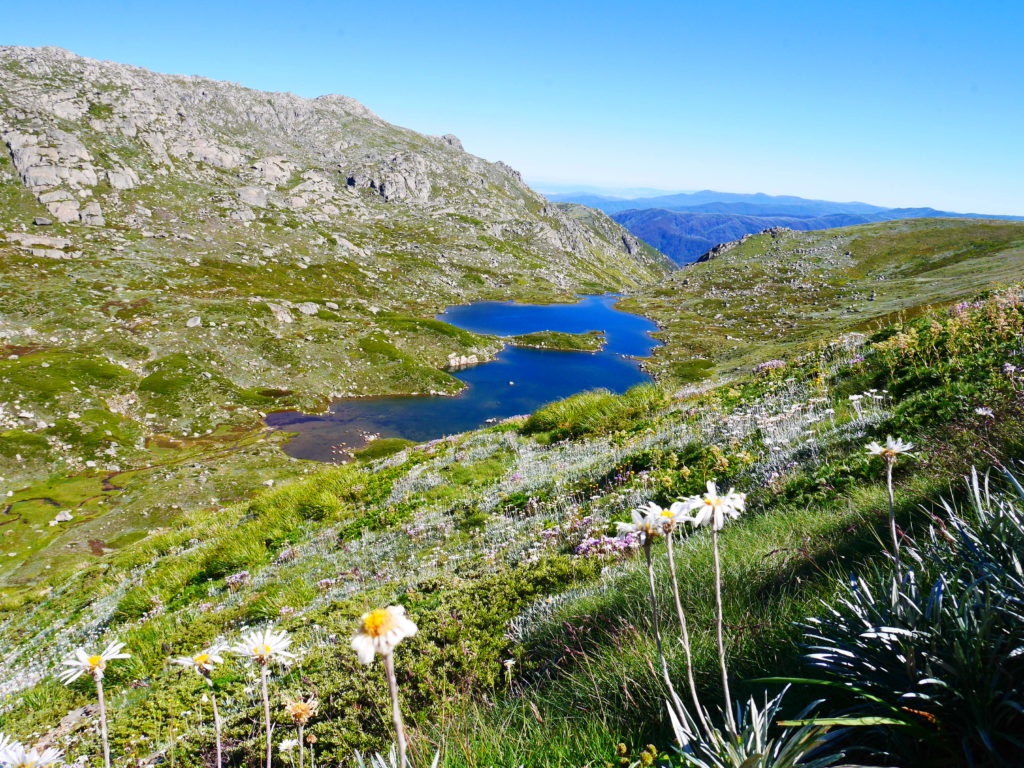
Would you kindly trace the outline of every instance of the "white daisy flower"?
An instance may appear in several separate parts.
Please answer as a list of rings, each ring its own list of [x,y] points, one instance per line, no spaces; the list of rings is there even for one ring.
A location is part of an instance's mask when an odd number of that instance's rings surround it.
[[[710,523],[714,531],[722,530],[727,519],[736,519],[745,508],[746,494],[736,492],[732,489],[723,494],[719,493],[715,482],[709,480],[706,485],[706,491],[705,495],[689,497],[683,501],[688,511],[694,513],[689,519],[697,528]]]
[[[7,760],[7,753],[13,749],[22,747],[20,743],[10,738],[6,733],[0,732],[0,765],[6,764]]]
[[[88,673],[96,680],[102,679],[108,662],[117,659],[129,658],[131,654],[121,653],[125,643],[115,641],[109,644],[100,654],[90,655],[83,648],[79,648],[61,664],[68,668],[58,673],[58,678],[68,685],[82,675]]]
[[[40,752],[36,748],[29,749],[19,743],[13,743],[0,753],[0,758],[6,768],[44,768],[58,764],[62,757],[62,752],[54,748],[46,748]]]
[[[282,741],[279,745],[279,751],[286,753],[297,747],[299,743],[297,739],[287,739]]]
[[[881,457],[887,461],[894,461],[898,455],[909,455],[914,446],[911,442],[905,442],[900,439],[895,439],[889,435],[884,446],[875,441],[873,441],[866,446],[866,450],[869,455],[876,455]]]
[[[195,670],[198,674],[208,678],[215,666],[224,663],[223,655],[227,649],[224,645],[216,645],[208,648],[193,656],[182,656],[173,658],[172,663]]]
[[[288,651],[292,641],[285,631],[278,632],[271,626],[261,631],[254,631],[242,637],[241,641],[231,649],[235,653],[253,659],[262,665],[268,665],[272,661],[282,662],[296,658],[295,654]]]
[[[616,522],[619,534],[624,535],[636,533],[642,533],[647,540],[664,534],[666,517],[661,516],[662,508],[650,502],[646,505],[632,510],[630,522]]]
[[[376,654],[386,655],[391,653],[400,641],[416,634],[417,626],[406,616],[404,606],[391,606],[383,609],[377,609],[364,614],[360,619],[358,632],[351,640],[351,647],[356,651],[359,662],[365,664],[371,664]]]
[[[679,524],[688,520],[686,504],[676,501],[666,509],[650,501],[633,511],[631,523],[617,523],[620,533],[632,533],[639,532],[653,537],[670,532]]]

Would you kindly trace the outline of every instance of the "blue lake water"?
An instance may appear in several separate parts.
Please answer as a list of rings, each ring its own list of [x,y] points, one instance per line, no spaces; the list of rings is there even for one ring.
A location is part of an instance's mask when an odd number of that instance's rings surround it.
[[[530,305],[507,302],[483,302],[449,308],[437,318],[472,332],[508,336],[547,330],[578,333],[594,330],[604,331],[608,342],[601,352],[563,352],[505,347],[493,361],[452,373],[469,386],[457,396],[397,396],[342,399],[334,402],[326,415],[310,415],[288,410],[267,415],[267,424],[297,434],[284,449],[297,458],[325,461],[343,461],[336,447],[359,448],[365,444],[365,435],[400,437],[420,442],[480,427],[491,421],[531,412],[543,405],[588,389],[603,388],[617,392],[650,380],[636,358],[647,357],[658,343],[649,334],[658,329],[651,320],[614,309],[617,295],[584,296],[576,304]]]

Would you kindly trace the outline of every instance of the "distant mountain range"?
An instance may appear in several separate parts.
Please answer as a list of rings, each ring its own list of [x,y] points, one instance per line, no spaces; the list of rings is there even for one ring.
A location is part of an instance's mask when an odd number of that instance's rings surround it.
[[[706,190],[698,192],[629,199],[589,194],[548,194],[549,199],[562,202],[575,202],[605,211],[632,233],[669,256],[677,264],[691,263],[716,245],[773,227],[785,227],[796,230],[820,230],[866,223],[919,218],[978,218],[1024,220],[1020,217],[948,212],[930,208],[887,208],[860,202],[838,202],[762,194],[727,193]]]

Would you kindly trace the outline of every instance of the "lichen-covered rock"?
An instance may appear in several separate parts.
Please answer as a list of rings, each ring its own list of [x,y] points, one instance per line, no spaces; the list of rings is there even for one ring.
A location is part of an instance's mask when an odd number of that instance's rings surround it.
[[[274,156],[260,159],[253,163],[250,167],[261,179],[274,185],[277,185],[287,180],[292,176],[296,169],[295,165],[291,163],[288,159],[282,156]]]
[[[289,311],[284,305],[267,301],[266,306],[270,309],[274,319],[281,323],[289,324],[294,322],[294,318]]]
[[[266,207],[268,203],[268,190],[260,187],[252,186],[246,186],[238,189],[236,194],[239,200],[249,206],[262,207]]]
[[[81,209],[80,218],[81,223],[87,226],[98,227],[104,227],[105,221],[100,204],[96,201],[90,201]]]
[[[118,190],[126,190],[131,189],[139,185],[140,181],[138,174],[132,168],[119,168],[106,170],[106,178],[113,189]]]

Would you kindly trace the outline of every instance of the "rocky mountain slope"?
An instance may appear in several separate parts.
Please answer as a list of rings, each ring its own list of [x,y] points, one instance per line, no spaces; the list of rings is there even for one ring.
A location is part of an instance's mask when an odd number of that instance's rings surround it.
[[[216,504],[288,468],[262,427],[261,414],[275,408],[323,409],[332,396],[457,391],[461,384],[443,370],[452,356],[494,354],[500,341],[463,332],[431,318],[443,306],[483,298],[561,300],[576,293],[628,289],[663,275],[669,262],[599,212],[550,203],[525,185],[516,170],[467,154],[457,138],[426,136],[389,124],[349,97],[331,95],[310,99],[83,58],[57,48],[0,48],[0,474],[1,514],[24,523],[7,541],[10,569],[51,540],[63,554],[104,550],[155,518],[106,528],[104,510],[121,504],[158,519],[189,503]],[[50,522],[62,512],[76,520],[72,541]],[[172,487],[190,497],[171,506],[160,501]]]

